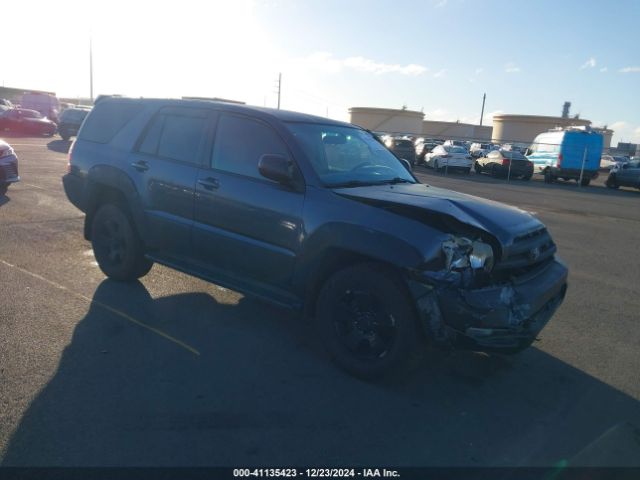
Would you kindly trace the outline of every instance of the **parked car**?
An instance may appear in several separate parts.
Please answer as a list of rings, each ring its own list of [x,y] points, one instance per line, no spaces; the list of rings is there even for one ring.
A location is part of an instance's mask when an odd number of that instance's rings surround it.
[[[420,183],[403,164],[366,131],[346,123],[293,112],[206,101],[107,98],[98,103],[86,119],[69,155],[69,173],[62,179],[68,199],[85,214],[84,236],[91,241],[98,265],[107,276],[118,281],[132,281],[147,274],[154,261],[232,289],[295,309],[313,319],[317,334],[336,363],[355,376],[374,379],[401,369],[424,348],[423,338],[440,345],[515,353],[530,345],[564,299],[567,286],[567,268],[555,257],[556,247],[544,225],[527,211]]]
[[[499,145],[495,145],[491,143],[472,143],[469,151],[472,157],[476,158],[481,157],[493,150],[497,150],[500,148]]]
[[[431,152],[438,144],[431,140],[432,139],[418,138],[415,143],[416,163],[420,164],[424,163],[426,154]]]
[[[395,155],[399,158],[406,159],[413,167],[416,162],[416,155],[413,143],[411,139],[407,137],[387,137],[385,140],[385,144],[388,149]]]
[[[534,172],[544,174],[545,182],[550,183],[559,178],[565,180],[574,179],[582,182],[583,187],[589,185],[591,180],[597,178],[602,154],[603,142],[602,134],[587,128],[571,127],[563,130],[558,129],[543,133],[538,135],[529,149],[527,158],[534,163]]]
[[[444,142],[444,146],[456,146],[461,147],[468,151],[468,142],[460,140],[453,140],[449,139]]]
[[[609,170],[614,166],[618,164],[614,160],[613,156],[609,155],[602,155],[600,162],[600,169],[608,171]]]
[[[488,173],[495,177],[508,177],[513,178],[520,177],[526,180],[530,180],[533,174],[533,163],[526,158],[523,154],[515,151],[503,150],[492,150],[483,157],[476,159],[474,168],[477,173]]]
[[[466,174],[470,173],[473,164],[473,160],[469,153],[463,147],[447,145],[438,145],[429,153],[425,156],[425,165],[436,170],[453,169],[462,169]]]
[[[11,184],[20,181],[20,178],[18,174],[18,160],[14,150],[8,143],[0,139],[0,197],[6,194],[8,189]]]
[[[610,188],[616,189],[622,186],[638,188],[640,189],[640,159],[616,165],[612,168],[606,181],[606,186]]]
[[[53,93],[35,92],[28,92],[23,94],[21,99],[20,108],[38,111],[43,116],[48,118],[55,123],[59,122],[60,104],[58,99]]]
[[[67,108],[62,113],[60,117],[60,122],[58,125],[58,133],[65,141],[69,140],[71,136],[75,136],[79,130],[82,123],[90,110],[82,108]]]
[[[0,113],[0,131],[7,130],[17,133],[52,136],[56,131],[56,124],[42,115],[38,111],[19,108],[14,108]]]

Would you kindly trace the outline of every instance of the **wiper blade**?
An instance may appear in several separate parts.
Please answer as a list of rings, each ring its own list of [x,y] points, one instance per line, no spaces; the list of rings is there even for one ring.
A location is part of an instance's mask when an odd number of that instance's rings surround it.
[[[326,185],[331,188],[346,188],[364,186],[369,186],[379,184],[376,182],[371,182],[356,180],[351,180],[349,181],[337,183],[330,184]]]
[[[394,177],[394,178],[377,182],[377,184],[392,184],[407,183],[414,184],[415,182],[404,178],[398,177]]]

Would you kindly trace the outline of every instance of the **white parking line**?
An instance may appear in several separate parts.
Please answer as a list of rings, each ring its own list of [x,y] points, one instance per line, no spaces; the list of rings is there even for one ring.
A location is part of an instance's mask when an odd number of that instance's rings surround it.
[[[55,288],[63,291],[78,298],[100,307],[126,320],[152,332],[162,337],[187,350],[193,354],[199,356],[200,352],[196,349],[164,332],[146,324],[117,309],[99,301],[90,298],[82,294],[75,292],[64,286],[48,279],[40,275],[0,259],[0,263],[6,266],[19,271],[31,277],[46,283]]]

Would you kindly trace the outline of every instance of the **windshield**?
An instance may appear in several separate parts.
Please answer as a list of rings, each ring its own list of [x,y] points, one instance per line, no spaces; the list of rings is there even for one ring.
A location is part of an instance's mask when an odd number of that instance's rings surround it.
[[[342,186],[393,183],[416,183],[415,179],[409,173],[400,161],[369,133],[361,129],[331,125],[296,123],[290,123],[289,128],[303,149],[316,173],[324,184],[331,187]]]

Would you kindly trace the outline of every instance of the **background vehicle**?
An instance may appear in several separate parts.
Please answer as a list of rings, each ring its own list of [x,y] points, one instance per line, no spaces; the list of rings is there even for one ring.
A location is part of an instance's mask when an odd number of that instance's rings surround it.
[[[606,187],[617,189],[621,186],[631,187],[640,189],[640,160],[633,160],[626,163],[622,163],[613,167],[606,181]]]
[[[593,130],[581,128],[570,128],[563,130],[559,129],[543,133],[537,136],[529,149],[527,157],[534,165],[534,171],[543,173],[545,177],[545,182],[550,183],[559,178],[566,180],[573,179],[579,182],[582,174],[582,186],[589,185],[590,180],[597,177],[600,166],[600,160],[602,156],[603,138],[601,134]]]
[[[468,151],[468,142],[460,140],[453,140],[449,139],[444,142],[445,147],[446,146],[456,146],[461,147]]]
[[[43,117],[40,113],[34,110],[30,110],[19,108],[14,108],[0,113],[0,130],[7,130],[18,133],[27,134],[52,136],[56,130],[56,124],[47,118]]]
[[[59,101],[54,94],[37,92],[29,92],[24,94],[23,94],[20,105],[21,108],[26,109],[35,110],[55,123],[59,121],[60,105]]]
[[[484,156],[475,160],[475,169],[476,173],[488,173],[495,177],[520,177],[526,180],[532,179],[533,171],[533,163],[528,160],[522,153],[514,151],[502,150],[493,150]]]
[[[446,168],[451,169],[462,169],[466,174],[470,173],[473,162],[472,158],[465,148],[457,146],[445,145],[438,145],[429,153],[425,156],[425,165],[436,170],[441,170]]]
[[[71,136],[75,136],[79,130],[82,123],[91,109],[67,108],[62,113],[60,117],[60,122],[58,125],[58,133],[66,142]]]
[[[600,162],[600,169],[608,171],[609,170],[613,167],[617,165],[617,162],[615,161],[613,156],[609,155],[602,155]]]
[[[16,155],[11,146],[2,140],[0,140],[0,196],[6,194],[9,186],[12,183],[18,182],[20,178],[18,174],[18,160]]]
[[[413,143],[411,139],[407,137],[387,137],[385,140],[385,146],[399,158],[405,159],[409,161],[412,167],[416,162],[416,156],[415,149]]]
[[[433,148],[439,145],[431,139],[420,138],[416,140],[415,144],[416,162],[419,164],[424,163],[426,154],[431,152]]]
[[[406,366],[423,347],[424,337],[444,345],[516,352],[528,347],[562,302],[566,289],[567,268],[554,258],[556,247],[542,222],[520,209],[421,184],[391,152],[365,131],[353,125],[298,113],[203,101],[120,99],[102,99],[86,118],[69,158],[69,173],[62,178],[68,199],[85,213],[85,237],[91,241],[98,265],[112,280],[131,281],[147,274],[154,261],[249,295],[293,308],[312,317],[319,336],[336,364],[358,377],[376,378]]]
[[[472,143],[469,151],[472,157],[476,158],[481,157],[493,150],[499,149],[499,146],[491,143]]]

